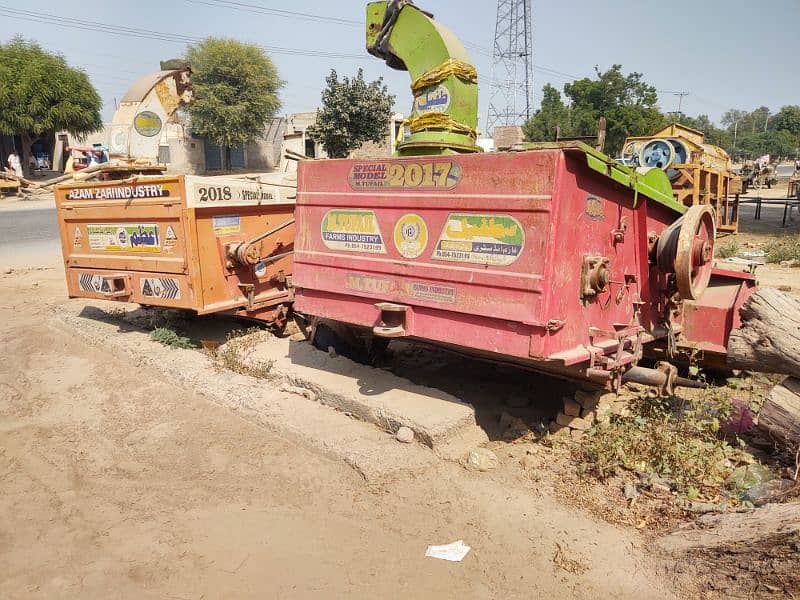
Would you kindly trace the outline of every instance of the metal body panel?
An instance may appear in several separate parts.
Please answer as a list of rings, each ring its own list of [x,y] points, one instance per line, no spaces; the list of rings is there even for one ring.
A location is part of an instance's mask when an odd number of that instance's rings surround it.
[[[584,156],[555,148],[535,151],[373,161],[334,160],[300,163],[297,214],[299,227],[294,266],[297,311],[371,328],[381,321],[380,301],[404,306],[403,335],[536,361],[579,362],[594,353],[617,351],[620,333],[636,336],[648,307],[640,307],[648,279],[647,240],[648,228],[662,229],[676,217],[662,205],[648,218],[646,197],[640,196],[634,209],[634,192],[588,167]],[[585,257],[608,258],[609,284],[593,298],[581,297],[581,283]],[[354,177],[355,173],[377,173],[367,186]],[[458,177],[436,179],[444,169]],[[425,178],[407,173],[434,173],[424,186]]]
[[[243,265],[229,259],[229,247],[252,239],[293,218],[294,205],[293,194],[278,186],[232,178],[182,177],[150,177],[118,182],[62,186],[56,189],[56,205],[70,297],[95,297],[150,305],[190,309],[202,313],[225,311],[253,313],[291,301],[291,256],[294,234],[293,224],[257,243],[256,248],[265,259],[254,265]],[[288,254],[273,261],[266,257]]]

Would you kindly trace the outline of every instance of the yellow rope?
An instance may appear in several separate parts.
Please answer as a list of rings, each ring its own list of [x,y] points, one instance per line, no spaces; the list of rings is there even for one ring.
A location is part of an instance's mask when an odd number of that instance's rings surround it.
[[[435,68],[428,71],[412,82],[411,87],[412,93],[416,96],[420,91],[443,81],[449,76],[454,75],[459,79],[468,83],[477,83],[478,77],[477,72],[474,66],[457,59],[450,58]]]
[[[412,133],[430,129],[447,130],[468,136],[473,140],[477,139],[477,134],[474,129],[455,120],[447,114],[435,112],[428,112],[407,120]]]

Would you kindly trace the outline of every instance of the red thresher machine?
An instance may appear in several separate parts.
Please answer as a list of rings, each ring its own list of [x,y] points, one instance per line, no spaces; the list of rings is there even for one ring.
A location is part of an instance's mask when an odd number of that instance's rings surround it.
[[[453,35],[408,1],[372,2],[367,9],[367,49],[393,67],[410,71],[415,99],[407,136],[392,159],[302,161],[298,174],[294,267],[295,309],[315,319],[333,321],[368,340],[417,339],[561,376],[580,378],[614,387],[627,380],[656,385],[669,392],[674,385],[694,383],[678,378],[675,367],[665,360],[652,369],[636,365],[645,353],[724,364],[728,335],[738,324],[738,309],[756,288],[753,275],[714,268],[715,212],[707,204],[687,208],[676,201],[664,171],[628,168],[584,144],[574,142],[520,146],[516,152],[482,153],[476,145],[477,76],[463,47]]]

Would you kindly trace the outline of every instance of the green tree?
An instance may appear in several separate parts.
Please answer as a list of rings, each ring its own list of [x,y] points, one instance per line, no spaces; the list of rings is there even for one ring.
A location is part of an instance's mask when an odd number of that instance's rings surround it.
[[[596,133],[600,117],[606,117],[607,127],[605,151],[613,156],[619,152],[626,137],[650,134],[665,124],[665,120],[657,106],[658,97],[655,87],[646,83],[641,73],[633,72],[627,75],[623,74],[621,65],[616,64],[604,72],[595,67],[596,77],[593,79],[585,78],[564,85],[565,96],[571,101],[573,108],[572,123],[575,135],[592,135]]]
[[[556,130],[559,126],[563,136],[571,136],[569,110],[562,100],[560,92],[554,87],[548,83],[543,88],[543,97],[540,107],[534,114],[523,126],[523,132],[527,141],[552,141],[556,139]]]
[[[796,136],[800,136],[800,106],[796,105],[789,105],[781,108],[779,112],[772,117],[769,124],[769,129],[780,130],[785,130]]]
[[[368,83],[364,79],[363,70],[360,69],[354,78],[342,77],[341,81],[334,69],[326,78],[326,87],[322,93],[322,109],[318,111],[316,123],[306,131],[315,141],[320,142],[330,158],[344,158],[367,141],[378,143],[385,139],[388,124],[394,104],[395,96],[388,94],[388,89],[381,78]]]
[[[675,121],[704,133],[706,143],[718,146],[728,150],[732,144],[732,136],[725,130],[715,125],[710,119],[708,115],[702,114],[696,117],[692,117],[679,113],[668,113],[669,121]]]
[[[253,140],[264,134],[266,122],[277,112],[281,105],[278,94],[284,83],[271,59],[259,46],[225,38],[207,38],[198,44],[188,46],[186,57],[193,71],[192,80],[196,101],[188,107],[193,131],[219,145],[225,149],[224,169],[230,170],[231,148]]]
[[[621,65],[614,65],[603,73],[596,67],[596,78],[584,78],[564,85],[564,94],[569,102],[569,106],[565,106],[559,93],[549,85],[545,86],[542,107],[524,127],[528,140],[553,139],[556,124],[561,125],[562,133],[568,136],[583,136],[596,135],[600,118],[605,116],[607,124],[605,152],[613,156],[619,152],[626,137],[651,134],[665,124],[665,119],[657,106],[656,88],[646,83],[640,73],[623,74]]]
[[[83,71],[70,67],[62,56],[44,51],[37,43],[17,37],[5,44],[0,44],[0,133],[20,136],[22,141],[22,154],[23,164],[27,164],[33,142],[44,135],[53,140],[57,131],[66,131],[75,136],[83,136],[102,129],[101,111],[102,103],[101,98]]]

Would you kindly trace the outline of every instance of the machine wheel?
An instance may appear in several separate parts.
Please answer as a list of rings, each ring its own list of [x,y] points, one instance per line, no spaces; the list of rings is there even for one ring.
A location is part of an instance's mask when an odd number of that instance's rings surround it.
[[[675,149],[671,143],[664,139],[655,139],[646,143],[642,148],[639,155],[639,162],[641,167],[653,167],[664,170],[674,161],[675,155]]]
[[[708,286],[713,265],[714,246],[716,231],[715,216],[712,207],[708,205],[697,205],[689,207],[683,216],[677,240],[674,264],[677,285],[681,297],[685,300],[697,300]]]

